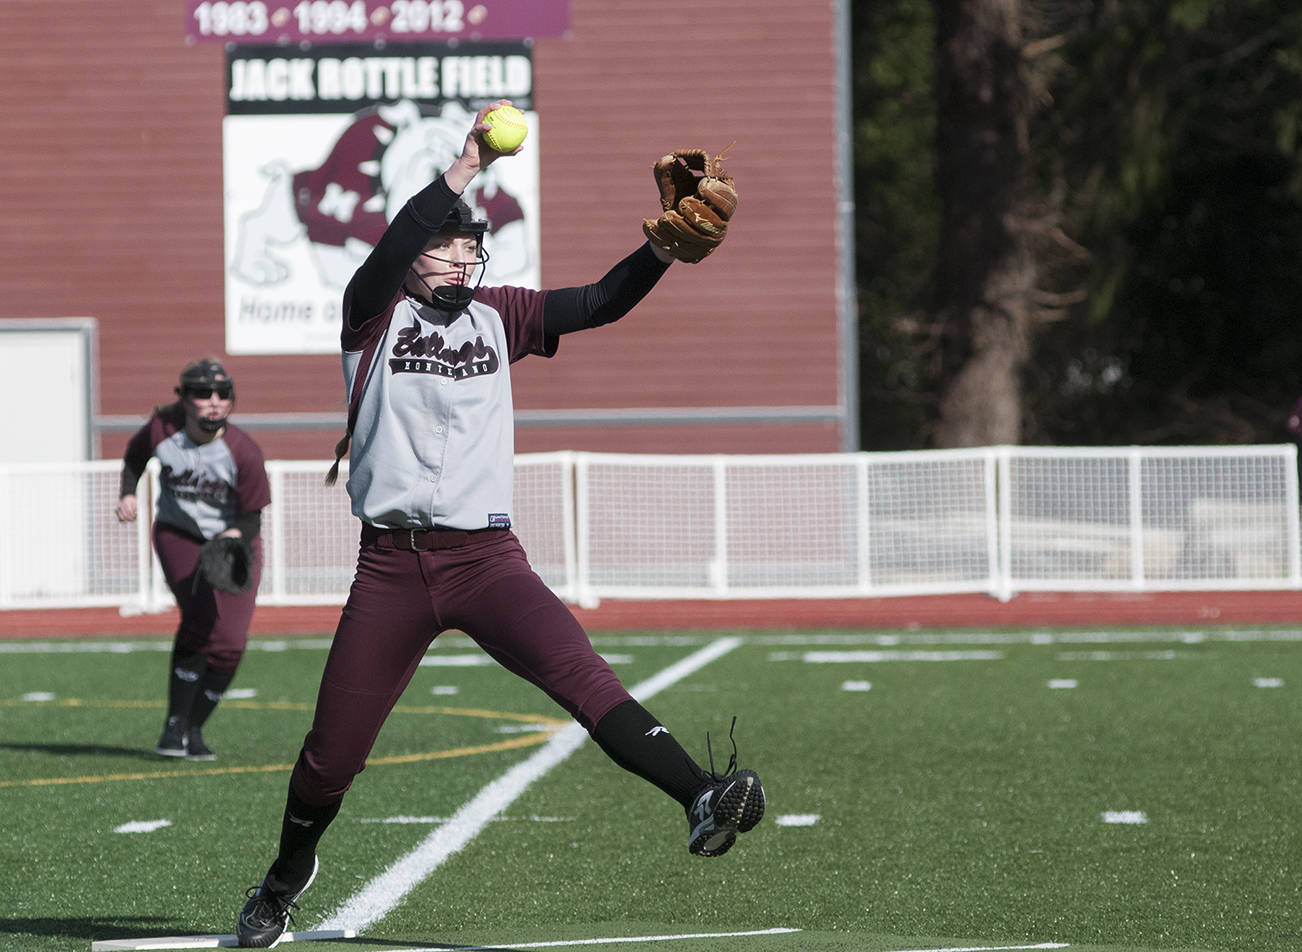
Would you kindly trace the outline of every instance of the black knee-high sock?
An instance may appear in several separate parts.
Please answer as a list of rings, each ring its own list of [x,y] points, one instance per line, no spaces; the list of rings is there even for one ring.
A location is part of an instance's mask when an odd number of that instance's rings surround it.
[[[202,652],[182,648],[175,644],[171,655],[168,694],[168,719],[178,718],[186,725],[190,723],[191,712],[195,699],[199,695],[203,678],[207,668],[206,658]]]
[[[663,725],[634,699],[618,704],[597,723],[592,734],[594,739],[611,760],[621,767],[647,780],[687,808],[708,777]]]
[[[294,791],[291,784],[287,797],[285,810],[283,815],[278,857],[272,867],[272,874],[284,884],[297,887],[306,881],[312,872],[317,846],[322,836],[339,811],[342,801],[322,806],[309,804],[303,801]]]
[[[218,672],[210,668],[205,670],[200,682],[200,689],[194,699],[190,709],[190,728],[201,728],[222,698],[225,691],[233,679],[235,672]]]

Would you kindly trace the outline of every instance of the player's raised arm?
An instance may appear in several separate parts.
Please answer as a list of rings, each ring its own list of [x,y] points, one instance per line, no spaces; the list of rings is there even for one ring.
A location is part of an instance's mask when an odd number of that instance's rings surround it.
[[[648,243],[613,267],[600,281],[588,285],[549,291],[544,307],[544,326],[548,334],[560,335],[613,322],[624,316],[647,294],[674,260],[697,264],[714,251],[725,239],[729,222],[738,205],[734,179],[726,172],[722,155],[711,156],[701,149],[681,149],[661,157],[651,166],[663,213],[656,219],[644,219],[642,228]]]
[[[667,270],[672,259],[648,242],[616,264],[600,281],[583,286],[550,290],[544,301],[543,318],[545,332],[550,335],[561,335],[610,323],[624,316],[646,296]]]
[[[510,153],[497,151],[484,141],[484,135],[494,129],[486,119],[492,112],[510,106],[509,100],[499,100],[482,108],[466,136],[460,155],[438,178],[409,199],[397,213],[370,254],[356,272],[346,292],[346,316],[354,330],[366,320],[384,311],[403,285],[413,260],[420,254],[431,235],[436,234],[459,198],[477,174],[503,155],[515,155],[524,148],[518,142]]]

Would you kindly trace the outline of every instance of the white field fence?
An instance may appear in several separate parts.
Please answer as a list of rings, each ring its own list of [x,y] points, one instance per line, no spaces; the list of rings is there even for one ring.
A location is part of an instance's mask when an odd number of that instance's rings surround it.
[[[537,572],[563,600],[590,607],[604,598],[645,599],[837,598],[982,592],[1004,600],[1028,591],[1260,590],[1301,588],[1297,447],[1281,446],[1072,448],[998,447],[919,452],[749,456],[632,455],[566,452],[517,456],[515,526]],[[106,459],[82,464],[0,465],[0,609],[118,606],[125,613],[161,610],[173,604],[150,545],[148,518],[122,525],[114,517],[121,463]],[[343,484],[323,485],[329,461],[268,461],[272,500],[262,519],[266,562],[258,602],[264,605],[337,605],[345,599],[354,569],[358,532]],[[141,512],[151,514],[158,487],[155,461],[138,487]]]

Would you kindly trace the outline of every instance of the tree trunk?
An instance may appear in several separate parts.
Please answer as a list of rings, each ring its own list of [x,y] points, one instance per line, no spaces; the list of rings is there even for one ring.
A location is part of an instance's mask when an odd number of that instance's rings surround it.
[[[1036,270],[1023,209],[1027,150],[1027,115],[1030,105],[1021,52],[1022,21],[1021,0],[936,0],[937,182],[942,204],[942,231],[937,262],[933,316],[939,330],[939,418],[931,441],[938,447],[951,447],[1019,443],[1022,429],[1021,373],[1028,355]]]

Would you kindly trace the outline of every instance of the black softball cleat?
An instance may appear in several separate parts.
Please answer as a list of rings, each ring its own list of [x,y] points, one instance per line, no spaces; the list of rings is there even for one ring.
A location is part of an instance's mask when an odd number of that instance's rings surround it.
[[[186,759],[193,761],[212,761],[217,759],[214,751],[204,742],[200,727],[191,727],[187,735],[186,742]]]
[[[727,852],[735,842],[738,833],[748,832],[761,820],[765,807],[765,795],[759,776],[753,770],[738,770],[709,785],[697,795],[687,812],[689,827],[689,850],[692,854],[707,857],[720,856]]]
[[[155,753],[162,756],[171,757],[185,757],[187,753],[187,734],[185,725],[179,716],[169,716],[166,721],[163,731],[155,748]]]
[[[738,833],[748,832],[762,819],[767,801],[758,773],[752,770],[736,770],[737,748],[732,736],[736,721],[734,716],[729,734],[733,749],[726,771],[721,775],[714,771],[713,756],[710,750],[710,770],[707,783],[696,795],[687,810],[689,829],[689,851],[694,855],[713,857],[725,854],[735,842]],[[709,737],[707,733],[707,750],[709,746]]]
[[[237,920],[236,935],[239,948],[274,948],[280,941],[287,927],[293,920],[292,911],[298,908],[296,900],[312,884],[319,868],[319,861],[314,859],[313,869],[306,882],[296,888],[282,883],[274,874],[274,869],[268,872],[260,885],[250,888],[245,895],[249,897]]]

